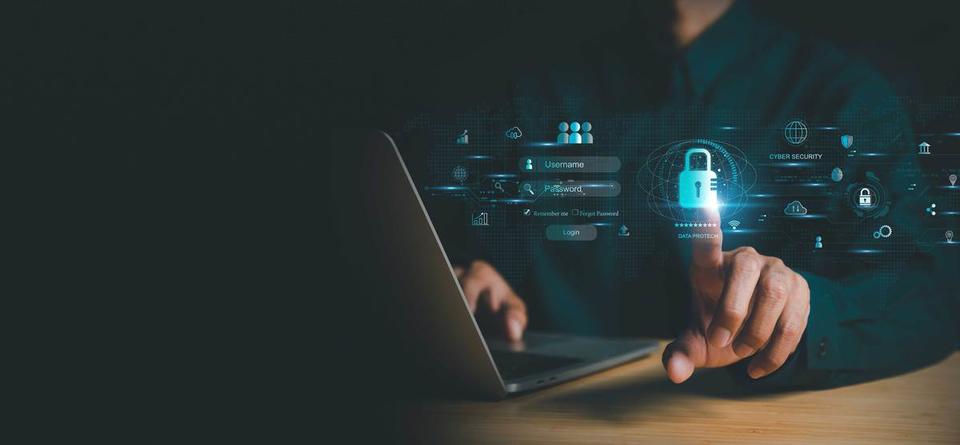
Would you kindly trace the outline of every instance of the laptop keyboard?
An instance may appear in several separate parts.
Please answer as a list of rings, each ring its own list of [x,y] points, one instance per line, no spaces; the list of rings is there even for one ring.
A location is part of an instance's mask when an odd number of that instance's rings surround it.
[[[565,357],[553,356],[524,352],[517,352],[494,350],[491,353],[503,380],[511,380],[544,372],[583,362],[581,359]]]

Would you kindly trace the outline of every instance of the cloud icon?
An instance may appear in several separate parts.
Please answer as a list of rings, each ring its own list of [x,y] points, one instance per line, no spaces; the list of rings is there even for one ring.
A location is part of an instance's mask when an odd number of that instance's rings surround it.
[[[514,126],[505,132],[505,136],[510,139],[515,140],[516,140],[522,137],[522,132],[518,127]]]
[[[799,216],[808,214],[808,209],[802,205],[802,204],[799,200],[795,200],[786,205],[784,209],[784,214],[788,216]]]

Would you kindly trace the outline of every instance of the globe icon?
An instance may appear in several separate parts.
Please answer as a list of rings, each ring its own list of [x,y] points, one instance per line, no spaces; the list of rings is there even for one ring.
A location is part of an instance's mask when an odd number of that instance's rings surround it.
[[[808,133],[807,126],[801,121],[797,120],[793,120],[786,125],[784,129],[784,134],[786,141],[792,145],[800,145],[806,140]]]

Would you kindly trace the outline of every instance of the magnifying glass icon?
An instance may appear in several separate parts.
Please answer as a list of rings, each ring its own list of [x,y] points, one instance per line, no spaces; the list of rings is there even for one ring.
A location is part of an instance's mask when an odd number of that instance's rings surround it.
[[[524,192],[528,192],[531,195],[535,195],[531,184],[529,183],[525,183],[522,188]]]
[[[502,186],[501,182],[497,181],[495,182],[494,183],[494,189],[499,191],[501,192],[505,192]]]

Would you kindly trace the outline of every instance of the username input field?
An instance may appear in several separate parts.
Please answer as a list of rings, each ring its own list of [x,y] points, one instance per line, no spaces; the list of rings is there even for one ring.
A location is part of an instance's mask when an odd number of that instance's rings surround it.
[[[518,165],[521,171],[528,172],[586,173],[614,173],[619,171],[621,167],[621,162],[618,157],[612,156],[530,156],[521,158]]]

